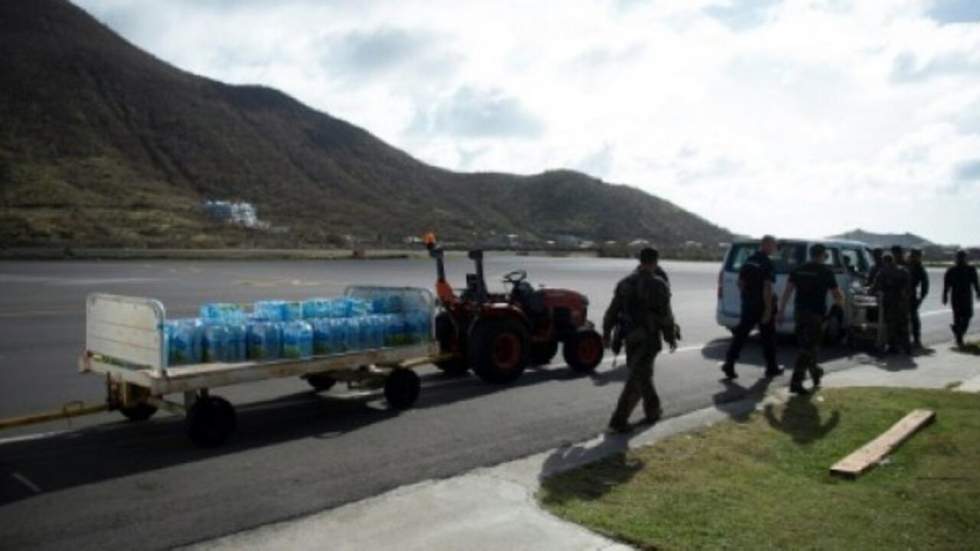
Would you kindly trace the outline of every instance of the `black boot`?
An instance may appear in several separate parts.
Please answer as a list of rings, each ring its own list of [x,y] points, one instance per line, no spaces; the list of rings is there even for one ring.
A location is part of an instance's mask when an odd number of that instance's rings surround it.
[[[821,380],[824,374],[824,370],[817,366],[811,374],[812,379],[814,388],[820,387]]]
[[[734,369],[734,365],[731,362],[727,361],[722,364],[721,369],[724,374],[726,378],[730,380],[737,379],[738,376]]]
[[[785,370],[781,368],[778,365],[768,366],[764,374],[766,378],[770,378],[777,377],[783,375]]]

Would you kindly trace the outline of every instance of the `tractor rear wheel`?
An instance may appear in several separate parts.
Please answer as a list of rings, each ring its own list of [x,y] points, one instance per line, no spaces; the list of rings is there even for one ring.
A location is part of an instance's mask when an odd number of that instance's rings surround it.
[[[435,319],[435,329],[436,339],[438,343],[442,354],[448,354],[463,344],[459,342],[460,338],[459,332],[451,315],[447,312],[443,311],[438,314]],[[465,357],[459,357],[454,355],[453,357],[435,362],[436,367],[448,375],[453,376],[459,376],[464,374],[470,369]]]
[[[555,339],[544,342],[532,342],[530,346],[530,364],[534,366],[548,365],[558,352],[558,343]]]
[[[484,381],[497,384],[509,383],[519,378],[528,365],[530,352],[528,332],[524,326],[514,320],[500,319],[479,321],[472,331],[469,352],[470,363],[475,373]]]
[[[565,341],[563,348],[563,355],[566,362],[571,369],[579,373],[592,373],[603,358],[604,348],[601,336],[595,330],[584,330],[575,333]]]

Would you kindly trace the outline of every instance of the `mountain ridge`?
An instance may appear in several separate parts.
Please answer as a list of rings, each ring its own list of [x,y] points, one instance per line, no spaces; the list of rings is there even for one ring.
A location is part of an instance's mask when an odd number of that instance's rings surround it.
[[[131,247],[314,246],[342,243],[344,234],[366,240],[391,240],[433,229],[452,240],[471,241],[498,234],[518,234],[533,241],[571,234],[593,240],[648,238],[662,245],[692,240],[710,244],[728,240],[732,234],[671,203],[633,187],[608,183],[574,171],[556,170],[522,176],[496,172],[460,173],[425,164],[352,124],[309,107],[279,90],[259,85],[229,85],[179,69],[130,44],[112,30],[65,0],[0,3],[0,61],[5,83],[0,92],[0,243],[6,246],[127,246]],[[210,222],[201,205],[205,199],[231,199],[252,202],[277,231],[250,230]]]

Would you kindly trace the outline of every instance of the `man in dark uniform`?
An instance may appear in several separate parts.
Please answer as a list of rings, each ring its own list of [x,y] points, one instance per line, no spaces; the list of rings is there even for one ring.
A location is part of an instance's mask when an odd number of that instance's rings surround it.
[[[944,279],[944,285],[942,302],[946,306],[952,294],[953,323],[951,327],[959,347],[964,346],[964,336],[968,329],[973,313],[973,294],[971,290],[975,293],[977,300],[980,300],[980,286],[976,267],[967,263],[966,251],[957,251],[955,265],[946,271]]]
[[[899,245],[893,245],[890,250],[894,260],[895,264],[899,266],[907,266],[907,263],[903,248]]]
[[[677,332],[670,304],[670,292],[668,284],[656,274],[659,254],[655,249],[647,248],[640,251],[640,265],[635,271],[617,284],[613,299],[604,316],[603,323],[603,338],[606,345],[610,343],[613,329],[617,326],[625,345],[629,375],[609,425],[610,429],[617,432],[626,432],[630,430],[629,417],[642,397],[646,423],[655,423],[662,413],[660,400],[653,384],[653,366],[655,358],[662,348],[662,338],[667,341],[672,353],[677,349]]]
[[[910,316],[913,346],[917,348],[922,348],[921,337],[921,322],[919,314],[919,309],[929,291],[929,277],[925,268],[922,263],[922,251],[916,248],[912,248],[909,254],[909,263],[908,268],[910,276],[910,287],[911,295],[909,316]]]
[[[796,334],[799,346],[799,353],[795,364],[789,391],[796,394],[809,394],[803,384],[808,371],[813,381],[813,388],[819,387],[824,371],[817,365],[817,358],[827,312],[826,304],[828,291],[833,296],[834,308],[838,311],[843,307],[844,299],[832,270],[825,264],[827,257],[826,248],[820,244],[814,244],[810,250],[810,260],[791,272],[780,302],[779,319],[784,318],[790,296],[795,293],[794,309]]]
[[[869,270],[867,279],[868,285],[873,284],[881,267],[883,261],[882,258],[885,251],[881,248],[875,248],[872,250],[873,264]]]
[[[721,368],[728,380],[738,378],[734,366],[738,359],[742,348],[750,332],[757,326],[759,327],[766,367],[765,376],[770,377],[781,375],[783,371],[777,366],[775,350],[775,337],[774,296],[775,273],[773,265],[769,257],[776,251],[777,243],[773,236],[767,235],[762,238],[759,249],[746,260],[740,269],[738,282],[741,293],[741,313],[739,325],[733,330],[733,338],[728,349],[726,359]]]
[[[891,254],[885,254],[883,258],[883,264],[872,286],[871,291],[876,294],[880,293],[883,301],[882,308],[890,350],[892,353],[899,352],[911,354],[911,346],[909,337],[910,279],[909,273],[904,266],[898,265]]]

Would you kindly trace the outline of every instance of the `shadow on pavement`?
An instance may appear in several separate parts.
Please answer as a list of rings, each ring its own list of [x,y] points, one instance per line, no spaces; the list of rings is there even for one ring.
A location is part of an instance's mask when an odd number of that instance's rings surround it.
[[[860,361],[859,364],[874,366],[884,370],[896,372],[901,371],[917,369],[918,365],[915,361],[915,356],[910,356],[903,354],[891,354],[882,356],[870,356]]]
[[[733,420],[737,422],[746,422],[757,405],[765,399],[768,389],[773,382],[774,378],[764,377],[759,379],[749,387],[745,387],[734,381],[723,380],[724,390],[713,395],[712,399],[716,408],[725,413]]]
[[[351,396],[323,395],[310,391],[288,394],[269,400],[237,404],[238,430],[225,445],[209,449],[196,448],[186,437],[184,419],[178,416],[163,416],[142,423],[121,421],[35,439],[17,440],[0,445],[0,506],[39,495],[41,489],[46,493],[202,460],[304,438],[332,439],[399,415],[397,410],[376,407],[370,403],[378,399],[380,392]],[[490,385],[474,377],[450,377],[440,374],[423,374],[423,388],[415,409],[437,407],[509,389],[551,381],[579,379],[570,369],[557,367],[529,371],[511,385]]]
[[[627,482],[644,467],[643,461],[627,455],[629,435],[613,435],[605,434],[599,444],[591,447],[580,445],[566,447],[555,451],[544,462],[539,478],[548,491],[543,494],[543,502],[549,505],[559,505],[571,499],[582,500],[591,500],[600,498],[614,488]],[[573,476],[561,477],[560,473],[579,467],[583,468]]]
[[[771,427],[775,429],[790,435],[797,444],[806,445],[823,438],[839,425],[840,415],[836,409],[825,423],[821,420],[819,410],[813,402],[813,395],[795,395],[784,405],[781,417],[776,418],[775,407],[771,404],[766,405],[764,414]]]

